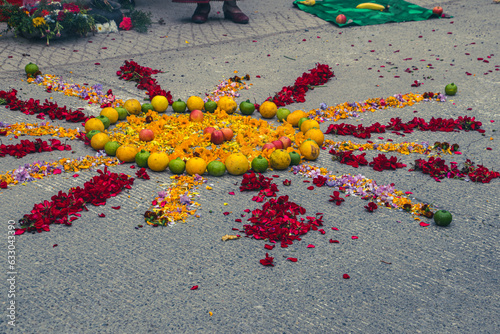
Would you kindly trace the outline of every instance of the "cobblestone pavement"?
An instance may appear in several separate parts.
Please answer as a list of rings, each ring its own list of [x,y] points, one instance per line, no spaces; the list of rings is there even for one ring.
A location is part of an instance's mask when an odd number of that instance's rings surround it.
[[[439,183],[425,175],[402,170],[377,172],[368,167],[354,168],[334,162],[325,150],[314,164],[338,173],[362,174],[380,184],[394,183],[397,189],[411,192],[415,201],[430,203],[437,209],[449,209],[455,219],[448,228],[422,227],[408,213],[382,208],[371,214],[362,207],[367,203],[357,197],[348,197],[340,207],[327,201],[333,190],[325,186],[309,191],[303,177],[287,172],[275,172],[280,195],[286,195],[306,208],[308,215],[324,212],[325,235],[312,231],[288,248],[264,249],[264,242],[245,238],[222,243],[220,237],[243,225],[234,221],[246,210],[260,207],[251,200],[252,193],[238,192],[239,177],[207,178],[213,189],[199,188],[200,218],[166,228],[136,228],[156,193],[168,185],[171,173],[151,173],[151,181],[136,180],[131,190],[109,200],[107,206],[91,207],[70,227],[52,227],[50,232],[16,236],[16,327],[8,326],[7,263],[3,263],[1,333],[263,333],[500,333],[499,298],[499,179],[485,185],[448,179]],[[224,78],[234,75],[233,70],[250,74],[252,86],[240,98],[261,101],[320,62],[332,66],[336,77],[325,86],[308,92],[305,104],[291,104],[290,109],[314,109],[322,102],[332,105],[415,91],[442,91],[447,83],[454,82],[459,88],[458,94],[444,103],[424,102],[405,108],[379,111],[344,121],[356,124],[387,123],[392,117],[411,118],[474,116],[484,124],[485,136],[475,132],[415,132],[403,138],[386,132],[383,139],[459,143],[463,154],[444,159],[461,163],[467,158],[498,171],[499,73],[498,18],[499,5],[476,1],[458,1],[439,3],[455,18],[341,29],[291,7],[291,2],[281,0],[273,2],[243,1],[241,6],[251,17],[250,25],[239,26],[222,19],[214,5],[209,23],[195,26],[188,21],[194,6],[155,1],[146,3],[138,1],[137,8],[152,11],[155,19],[164,18],[166,26],[155,25],[147,35],[130,32],[56,41],[47,47],[43,41],[27,41],[8,33],[0,37],[0,90],[16,88],[22,98],[50,99],[73,109],[82,107],[90,115],[99,111],[82,101],[23,82],[23,68],[29,60],[38,63],[43,71],[77,83],[101,83],[121,98],[144,97],[133,84],[118,80],[115,73],[124,60],[132,58],[141,65],[165,70],[155,78],[177,98],[209,92]],[[0,191],[0,213],[4,218],[2,233],[7,236],[7,220],[18,220],[38,203],[89,180],[97,171],[86,171],[76,178],[63,174]],[[94,154],[82,142],[70,141],[74,153],[48,152],[16,159],[8,156],[0,159],[2,174],[28,162]],[[19,112],[2,109],[0,121],[11,123],[40,121]],[[268,251],[277,264],[272,269],[258,264]],[[408,166],[420,156],[396,154]],[[132,174],[128,164],[111,168],[113,172]],[[430,1],[413,1],[428,8],[435,4]],[[2,143],[16,143],[22,139],[3,138]],[[415,89],[409,85],[419,79],[424,85]],[[287,177],[293,185],[285,188],[281,183]],[[55,120],[62,127],[80,126]],[[299,258],[297,264],[285,260],[290,256]],[[340,240],[340,244],[329,244],[329,238]],[[367,160],[377,155],[367,151]],[[6,237],[2,246],[7,254]],[[341,279],[345,272],[352,278]],[[325,131],[329,123],[320,124]]]

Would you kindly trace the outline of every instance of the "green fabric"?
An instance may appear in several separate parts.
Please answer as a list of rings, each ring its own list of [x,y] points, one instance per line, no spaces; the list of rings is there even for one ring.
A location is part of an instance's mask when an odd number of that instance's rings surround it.
[[[440,17],[433,14],[431,10],[419,6],[402,0],[382,0],[374,1],[352,0],[330,0],[316,1],[315,6],[308,6],[298,3],[299,0],[295,0],[294,3],[300,9],[306,12],[317,16],[324,20],[334,23],[341,27],[346,26],[360,26],[381,24],[391,22],[419,21],[426,20],[432,17],[437,18]],[[375,3],[385,6],[389,5],[389,10],[385,11],[379,11],[368,9],[356,9],[357,5],[368,2]],[[346,24],[338,24],[335,20],[339,14],[344,14],[347,19]]]

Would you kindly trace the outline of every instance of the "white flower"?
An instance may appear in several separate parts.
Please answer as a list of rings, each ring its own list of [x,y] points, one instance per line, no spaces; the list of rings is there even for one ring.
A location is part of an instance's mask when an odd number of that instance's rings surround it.
[[[118,31],[118,28],[116,22],[113,20],[112,20],[109,22],[110,26],[110,32],[115,33],[119,32]]]
[[[96,27],[96,32],[98,33],[102,33],[104,32],[103,25],[98,23],[94,26]]]
[[[102,24],[104,32],[103,30],[103,32],[108,33],[109,33],[110,29],[110,25],[109,23],[106,23]]]

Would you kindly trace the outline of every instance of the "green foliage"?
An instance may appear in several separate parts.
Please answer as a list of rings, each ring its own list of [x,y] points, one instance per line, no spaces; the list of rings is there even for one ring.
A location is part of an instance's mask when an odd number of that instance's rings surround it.
[[[134,29],[139,32],[142,33],[146,33],[149,28],[152,24],[151,16],[151,12],[145,12],[137,10],[132,10],[128,12],[127,11],[126,16],[131,18],[132,24]]]
[[[49,2],[43,0],[37,3],[37,7],[30,11],[7,3],[0,5],[0,11],[6,19],[7,27],[4,31],[14,30],[15,33],[28,37],[32,37],[37,36],[42,37],[46,37],[48,45],[50,39],[61,36],[61,32],[65,32],[69,35],[76,34],[83,36],[95,30],[95,22],[93,17],[87,14],[87,10],[77,3],[69,3]]]

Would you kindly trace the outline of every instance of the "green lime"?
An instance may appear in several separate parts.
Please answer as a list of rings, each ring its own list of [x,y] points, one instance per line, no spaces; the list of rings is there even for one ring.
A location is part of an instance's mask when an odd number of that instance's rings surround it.
[[[103,124],[105,129],[108,129],[110,125],[110,121],[108,117],[100,115],[101,116],[95,117],[100,120]]]
[[[441,226],[447,226],[451,223],[452,219],[452,214],[449,212],[445,210],[437,210],[439,211],[435,212],[433,217],[436,224],[436,225]]]
[[[246,101],[241,102],[239,106],[240,112],[244,115],[251,115],[255,111],[255,107],[254,104],[251,103],[250,100],[246,100]]]
[[[291,114],[291,111],[289,109],[285,108],[279,108],[277,111],[277,117],[279,121],[281,121],[286,120],[289,114]]]
[[[182,174],[185,170],[185,162],[179,157],[175,159],[174,159],[169,162],[168,167],[172,173],[177,174]]]
[[[304,117],[300,119],[298,123],[298,128],[301,129],[301,124],[305,121],[309,120],[310,119],[306,117]]]
[[[187,107],[187,104],[180,99],[179,99],[173,103],[172,106],[174,112],[180,113],[184,113]]]
[[[115,141],[110,141],[105,144],[104,149],[107,155],[110,156],[114,156],[116,155],[116,151],[121,145],[121,144]]]
[[[457,86],[453,83],[446,85],[445,90],[446,95],[452,96],[456,94],[457,92]]]
[[[37,65],[30,62],[25,66],[25,70],[26,74],[34,74],[39,71],[39,67]]]
[[[141,105],[141,110],[143,113],[147,113],[150,110],[154,111],[155,110],[152,104],[150,103],[145,103]]]
[[[209,174],[209,175],[213,176],[217,176],[217,177],[221,176],[225,173],[226,169],[226,168],[225,164],[220,161],[214,160],[215,161],[211,161],[207,166],[207,170]]]
[[[140,167],[144,168],[148,167],[148,159],[150,155],[151,154],[147,151],[143,149],[141,151],[136,154],[135,159],[136,164]]]
[[[260,155],[259,156],[253,159],[251,163],[251,166],[254,171],[258,173],[263,173],[267,171],[268,167],[268,160]]]
[[[207,102],[205,102],[204,107],[205,111],[210,112],[208,113],[213,113],[216,109],[217,108],[217,104],[216,102],[211,100],[207,100]]]
[[[128,113],[126,109],[122,107],[116,107],[115,109],[118,113],[120,121],[121,120],[126,119],[126,118],[128,115]]]
[[[300,154],[294,151],[289,152],[289,153],[291,160],[290,166],[291,165],[299,165],[301,160],[301,158]]]
[[[91,130],[86,133],[86,136],[90,141],[92,137],[96,134],[100,132],[99,130]]]

